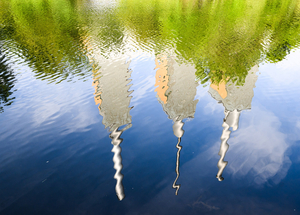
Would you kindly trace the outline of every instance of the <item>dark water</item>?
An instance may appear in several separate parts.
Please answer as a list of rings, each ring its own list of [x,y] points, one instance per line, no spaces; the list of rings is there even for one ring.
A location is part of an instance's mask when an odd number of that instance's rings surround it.
[[[0,0],[0,214],[206,214],[299,214],[300,208],[300,60],[300,0],[272,0],[255,1],[229,0],[225,1],[177,0],[173,1],[157,0],[141,1],[137,0],[103,1],[89,0]]]

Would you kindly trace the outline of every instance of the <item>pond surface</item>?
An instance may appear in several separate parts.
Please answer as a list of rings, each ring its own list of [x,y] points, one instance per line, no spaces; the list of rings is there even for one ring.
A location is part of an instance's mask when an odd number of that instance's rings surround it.
[[[300,30],[300,0],[214,0],[121,0],[117,1],[95,0],[0,0],[0,210],[0,214],[44,214],[267,214],[300,214]]]

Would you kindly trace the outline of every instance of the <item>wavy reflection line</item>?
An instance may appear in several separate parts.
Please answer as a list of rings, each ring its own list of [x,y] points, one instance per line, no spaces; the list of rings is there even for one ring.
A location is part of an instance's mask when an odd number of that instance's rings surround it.
[[[180,163],[180,152],[182,148],[182,146],[180,146],[181,139],[182,135],[183,137],[184,131],[182,128],[184,124],[181,120],[178,120],[177,122],[176,120],[173,126],[173,130],[174,134],[178,139],[178,141],[176,147],[178,149],[177,153],[176,162],[176,166],[175,171],[177,175],[172,187],[175,189],[176,189],[175,194],[176,195],[178,195],[179,187],[180,189],[181,184],[176,184],[178,179],[180,175],[179,169]]]
[[[110,137],[112,139],[111,143],[113,144],[112,152],[114,153],[113,160],[114,164],[114,168],[116,171],[114,177],[117,181],[115,188],[117,197],[120,201],[124,199],[125,198],[124,189],[122,182],[124,176],[123,175],[121,172],[123,167],[122,162],[122,158],[121,154],[122,148],[121,150],[120,144],[122,143],[123,139],[121,138],[120,137],[123,132],[123,130],[119,131],[117,127],[116,129],[111,132]]]
[[[181,185],[177,184],[180,174],[179,170],[180,162],[180,152],[183,146],[180,146],[181,138],[183,135],[184,131],[182,128],[184,124],[182,120],[186,118],[193,118],[198,100],[194,100],[195,96],[196,96],[198,83],[196,82],[196,78],[195,74],[196,70],[194,66],[189,64],[179,64],[174,57],[162,54],[156,56],[155,63],[157,71],[155,77],[155,90],[158,100],[162,106],[164,111],[168,116],[168,118],[173,120],[173,133],[179,139],[176,145],[177,151],[176,162],[176,166],[175,171],[177,176],[172,186],[176,190],[175,194],[177,195]]]
[[[228,163],[227,161],[224,161],[225,156],[227,151],[228,151],[229,145],[227,142],[230,136],[231,130],[230,132],[229,127],[227,123],[225,122],[222,124],[223,130],[221,138],[221,143],[220,150],[218,154],[220,155],[220,158],[217,165],[219,169],[219,170],[216,177],[219,181],[223,181],[224,179],[222,176],[222,174],[224,170]]]
[[[95,87],[95,103],[98,104],[99,112],[103,117],[102,122],[105,128],[109,128],[110,133],[109,137],[113,140],[111,142],[113,145],[112,151],[114,154],[113,158],[115,173],[114,178],[117,182],[115,187],[116,195],[120,201],[125,198],[124,189],[122,182],[124,176],[121,172],[123,167],[121,153],[122,149],[120,145],[123,141],[120,137],[124,131],[132,126],[131,121],[130,110],[134,107],[130,107],[131,96],[129,95],[134,91],[129,91],[130,87],[132,86],[130,77],[131,77],[132,70],[129,69],[130,61],[124,63],[125,59],[120,59],[109,62],[110,61],[104,61],[100,55],[96,55],[93,57],[97,64],[101,65],[101,71],[96,66],[94,70],[93,86]]]
[[[176,169],[175,169],[177,176],[173,184],[173,188],[176,189],[175,194],[176,195],[178,195],[178,191],[181,185],[182,184],[176,184],[178,179],[180,175],[179,169],[180,161],[180,152],[182,148],[182,146],[180,146],[181,138],[178,138],[178,142],[176,146],[177,150],[178,149],[177,153],[176,164]]]
[[[239,121],[240,111],[235,110],[233,111],[229,111],[225,110],[225,116],[223,124],[222,123],[223,131],[221,137],[221,143],[219,152],[220,158],[217,165],[218,169],[219,169],[217,174],[216,177],[219,181],[223,181],[224,179],[222,176],[224,170],[228,163],[227,161],[224,161],[224,159],[229,147],[229,144],[226,142],[229,140],[231,132],[229,129],[231,126],[233,129],[233,131],[237,130]]]
[[[244,83],[242,86],[237,85],[237,83],[230,81],[226,83],[226,81],[222,80],[217,84],[212,82],[210,86],[209,92],[213,98],[222,103],[225,109],[224,113],[225,113],[224,121],[222,125],[223,129],[221,140],[220,150],[219,152],[220,158],[217,165],[218,169],[219,169],[216,177],[219,181],[223,181],[225,179],[221,176],[228,163],[227,161],[223,161],[228,150],[229,146],[227,142],[229,140],[231,132],[229,129],[231,126],[233,131],[238,130],[239,118],[241,111],[247,109],[251,109],[251,104],[254,93],[253,89],[257,80],[256,72],[258,71],[258,66],[256,65],[249,70]]]

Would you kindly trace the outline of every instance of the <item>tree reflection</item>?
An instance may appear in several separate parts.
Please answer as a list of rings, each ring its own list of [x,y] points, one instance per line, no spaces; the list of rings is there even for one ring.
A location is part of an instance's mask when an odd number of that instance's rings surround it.
[[[195,65],[197,78],[204,83],[209,80],[216,83],[222,80],[233,81],[240,85],[244,83],[248,71],[254,66],[263,61],[276,62],[281,61],[295,48],[299,47],[300,17],[300,4],[298,0],[228,1],[208,1],[200,0],[178,1],[151,0],[147,1],[133,0],[120,0],[117,4],[108,6],[102,3],[100,7],[96,7],[93,2],[83,0],[77,1],[64,0],[60,1],[48,0],[5,0],[0,2],[1,37],[8,41],[7,45],[10,51],[23,57],[36,73],[36,77],[57,82],[77,76],[86,76],[91,70],[86,56],[95,50],[86,48],[83,41],[90,36],[98,43],[101,55],[108,57],[110,53],[115,52],[121,53],[136,50],[142,50],[156,54],[163,53],[172,54],[176,53],[178,63],[190,63]]]
[[[177,54],[179,61],[193,63],[197,69],[196,73],[198,78],[203,83],[211,80],[215,83],[219,83],[222,79],[226,82],[231,80],[239,85],[243,84],[248,73],[251,68],[263,61],[277,62],[283,59],[293,49],[298,47],[300,40],[299,36],[300,30],[300,1],[296,0],[289,0],[283,1],[279,0],[249,1],[204,1],[200,0],[180,1],[173,1],[151,0],[147,1],[133,0],[123,0],[120,7],[122,11],[120,18],[124,24],[130,31],[141,48],[148,49],[152,49],[159,53],[169,51]]]
[[[14,84],[16,80],[15,76],[12,69],[9,67],[5,54],[2,53],[0,49],[0,113],[4,111],[4,106],[8,106],[12,104],[14,99],[16,99],[12,96],[14,89]]]
[[[22,0],[13,0],[11,1],[5,0],[0,2],[0,19],[1,37],[4,41],[3,46],[9,51],[11,55],[16,55],[24,59],[27,65],[31,67],[36,74],[37,78],[49,80],[51,82],[58,82],[78,76],[85,76],[86,71],[89,71],[88,61],[85,55],[85,51],[81,41],[82,33],[78,19],[78,14],[70,1],[66,0],[59,1],[49,0],[44,1],[40,0],[36,1],[32,0],[20,1]]]

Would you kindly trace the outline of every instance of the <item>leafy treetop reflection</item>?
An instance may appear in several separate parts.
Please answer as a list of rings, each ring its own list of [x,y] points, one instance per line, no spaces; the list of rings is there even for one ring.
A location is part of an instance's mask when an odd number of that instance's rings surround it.
[[[5,54],[2,53],[1,48],[0,50],[0,112],[1,114],[4,110],[3,106],[8,106],[12,104],[14,99],[12,96],[14,90],[14,86],[16,79],[11,68],[8,65],[7,60]]]
[[[101,55],[108,57],[111,52],[126,52],[124,46],[128,43],[127,38],[133,38],[139,49],[170,55],[175,54],[180,63],[189,62],[194,64],[197,70],[197,76],[203,83],[210,79],[215,83],[225,80],[237,81],[242,84],[250,68],[263,61],[276,62],[281,61],[291,50],[299,45],[300,0],[229,0],[225,1],[217,0],[147,0],[120,0],[114,5],[106,6],[99,1],[102,5],[97,8],[92,5],[96,2],[81,0],[1,0],[0,5],[0,40],[9,41],[8,49],[21,54],[34,69],[38,77],[54,80],[63,80],[74,75],[84,75],[84,70],[87,60],[85,56],[91,52],[99,49]],[[86,46],[90,44],[91,50]]]
[[[23,57],[28,65],[35,71],[38,78],[49,79],[52,81],[64,80],[73,75],[83,75],[82,71],[87,61],[82,46],[78,19],[78,15],[71,1],[67,0],[4,0],[0,2],[0,29],[1,33],[0,40],[6,41],[3,46],[11,52]]]
[[[299,35],[300,31],[299,25],[300,15],[300,0],[248,0],[244,1],[237,0],[217,1],[191,0],[180,0],[176,1],[170,0],[151,0],[147,1],[137,0],[121,0],[119,11],[120,18],[136,39],[140,44],[146,44],[157,52],[166,52],[175,48],[175,52],[182,62],[188,61],[192,62],[196,65],[198,78],[205,82],[209,79],[217,83],[221,80],[238,80],[238,83],[242,84],[250,68],[264,60],[272,62],[277,62],[282,60],[293,48],[298,47],[300,39]]]

